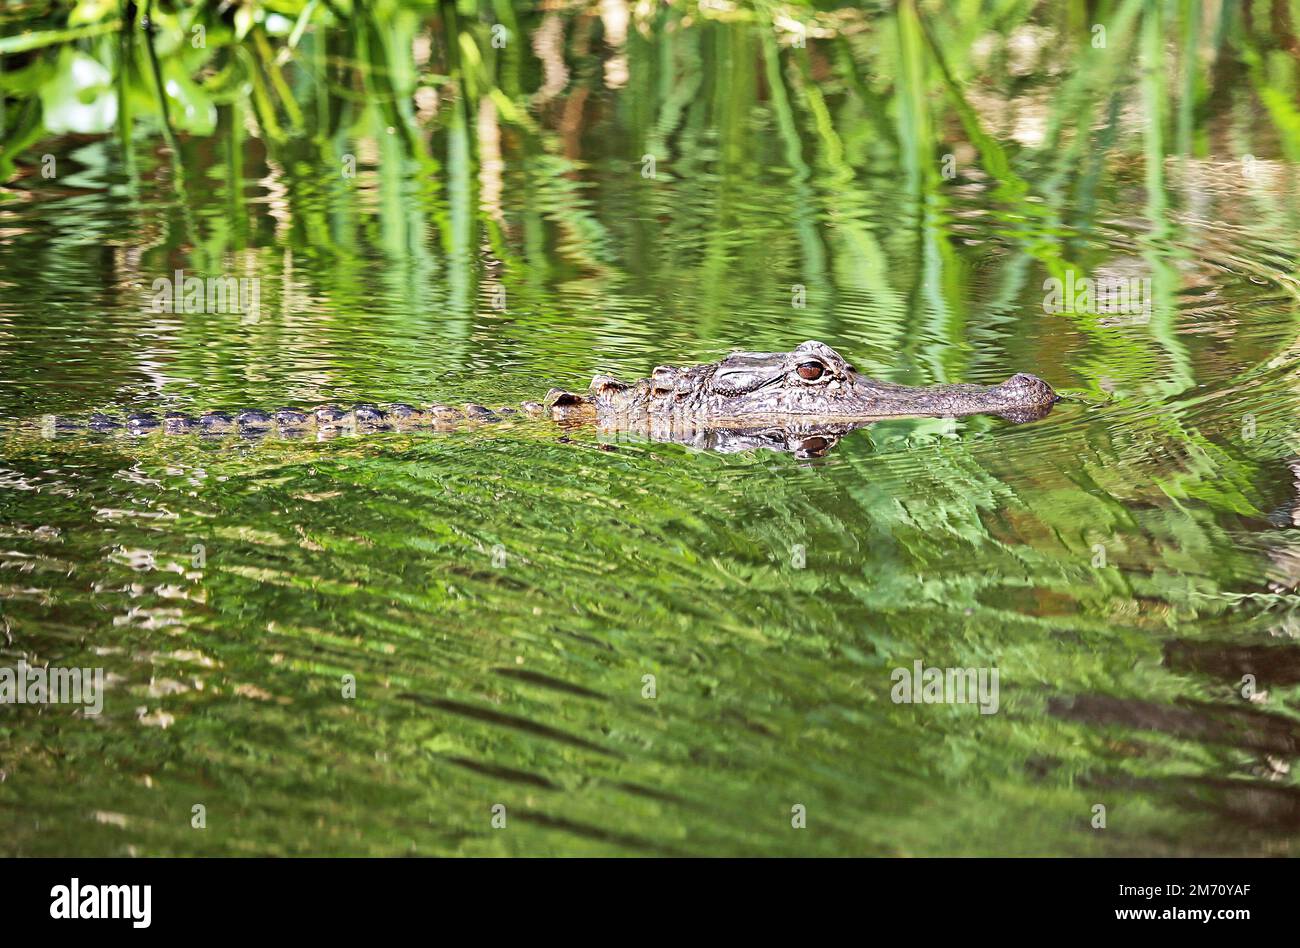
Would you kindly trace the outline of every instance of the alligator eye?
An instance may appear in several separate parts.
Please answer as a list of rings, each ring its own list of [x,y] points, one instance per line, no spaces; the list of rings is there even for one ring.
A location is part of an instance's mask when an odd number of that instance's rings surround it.
[[[814,381],[818,379],[823,375],[825,368],[820,362],[813,361],[801,364],[797,367],[796,371],[801,378],[808,381]]]

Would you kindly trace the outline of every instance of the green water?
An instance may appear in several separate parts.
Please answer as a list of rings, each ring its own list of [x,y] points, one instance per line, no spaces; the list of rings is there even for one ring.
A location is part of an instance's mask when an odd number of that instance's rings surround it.
[[[158,7],[156,41],[85,14],[96,34],[66,39],[67,9],[0,13],[5,125],[0,211],[0,664],[103,667],[107,690],[97,718],[68,705],[0,705],[0,853],[83,854],[1287,854],[1296,852],[1300,578],[1300,325],[1297,67],[1270,17],[1187,3],[945,5],[851,8],[656,5],[620,30],[619,2],[546,11],[501,4],[286,4],[265,4],[247,32],[189,7]],[[723,454],[558,429],[544,422],[316,440],[40,435],[40,415],[395,401],[513,403],[605,373],[635,379],[661,363],[712,360],[734,348],[777,350],[825,340],[873,377],[916,384],[1040,375],[1068,396],[1045,420],[1019,426],[991,418],[891,421],[848,435],[822,460],[764,451]],[[1000,707],[892,702],[891,670],[914,664],[999,669]],[[176,272],[258,280],[258,314],[154,312],[152,285]],[[1132,314],[1044,313],[1045,279],[1149,279],[1149,307]],[[803,47],[772,26],[793,17],[814,27]]]

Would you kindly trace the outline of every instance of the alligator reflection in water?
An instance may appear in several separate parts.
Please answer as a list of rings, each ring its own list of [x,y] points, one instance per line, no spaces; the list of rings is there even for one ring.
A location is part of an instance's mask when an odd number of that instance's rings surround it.
[[[765,450],[792,454],[799,459],[823,458],[838,444],[843,436],[855,430],[868,427],[872,422],[773,425],[765,427],[721,428],[684,424],[677,420],[660,419],[647,422],[639,426],[629,426],[616,429],[601,428],[599,433],[620,440],[630,438],[683,445],[699,450],[728,454]]]

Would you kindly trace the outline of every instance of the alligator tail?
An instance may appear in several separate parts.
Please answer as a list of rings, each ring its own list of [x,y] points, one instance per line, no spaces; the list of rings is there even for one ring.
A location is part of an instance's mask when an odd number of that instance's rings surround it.
[[[493,422],[515,415],[539,417],[545,413],[544,406],[535,402],[523,402],[519,408],[493,409],[469,402],[460,408],[438,403],[422,409],[406,403],[384,405],[360,404],[348,409],[326,404],[307,411],[285,408],[269,411],[250,409],[236,412],[210,411],[197,416],[174,411],[159,415],[146,412],[134,413],[121,417],[99,413],[84,418],[50,415],[41,418],[40,428],[45,435],[80,432],[107,433],[123,432],[140,435],[156,433],[221,435],[233,433],[250,434],[272,433],[297,434],[312,432],[362,432],[424,428],[449,429],[467,423]]]

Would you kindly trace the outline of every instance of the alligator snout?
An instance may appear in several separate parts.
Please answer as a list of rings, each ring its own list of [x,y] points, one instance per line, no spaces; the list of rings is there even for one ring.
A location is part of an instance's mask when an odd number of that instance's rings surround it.
[[[1019,397],[1030,403],[1051,405],[1058,401],[1059,397],[1048,383],[1036,376],[1028,373],[1017,373],[1001,384],[1014,393]]]
[[[1009,397],[1007,406],[998,408],[990,407],[987,411],[1012,422],[1019,423],[1037,420],[1047,415],[1060,398],[1048,383],[1036,376],[1028,373],[1017,373],[997,387],[1004,390]]]

